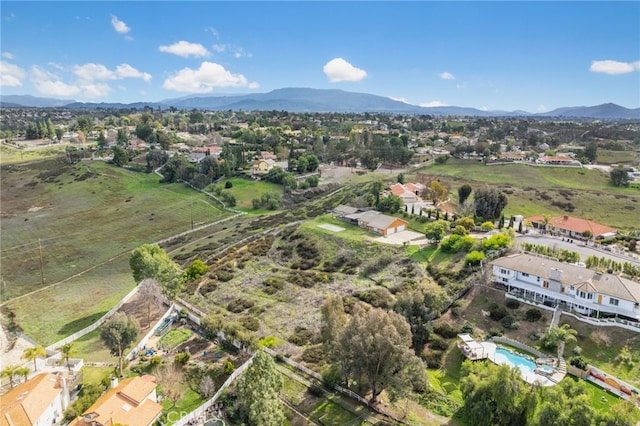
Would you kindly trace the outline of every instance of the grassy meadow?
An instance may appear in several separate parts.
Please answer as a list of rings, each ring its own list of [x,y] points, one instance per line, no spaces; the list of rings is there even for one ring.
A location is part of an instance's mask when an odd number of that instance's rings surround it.
[[[1,171],[3,184],[2,199],[2,301],[15,316],[15,321],[27,335],[44,344],[51,343],[89,325],[113,306],[135,285],[128,264],[130,251],[144,243],[150,243],[190,229],[192,221],[195,226],[227,217],[229,213],[221,210],[215,201],[181,184],[159,184],[158,175],[135,173],[100,162],[83,162],[71,165],[59,158],[34,163],[4,166]],[[24,298],[19,296],[45,288]]]
[[[614,187],[610,184],[608,174],[595,170],[572,168],[546,167],[538,167],[516,164],[488,166],[476,161],[451,158],[445,165],[433,165],[419,171],[437,178],[449,186],[452,198],[457,198],[457,189],[466,182],[474,188],[478,188],[487,184],[497,187],[507,195],[509,201],[504,213],[508,216],[518,214],[526,216],[537,215],[561,216],[566,214],[588,219],[624,230],[640,229],[640,223],[637,218],[640,213],[640,191],[633,188]]]

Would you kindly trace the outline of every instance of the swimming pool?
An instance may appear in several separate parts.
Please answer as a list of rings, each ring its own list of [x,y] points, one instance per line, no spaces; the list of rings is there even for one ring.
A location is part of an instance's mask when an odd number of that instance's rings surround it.
[[[555,385],[555,383],[551,381],[546,377],[536,373],[535,370],[537,366],[534,360],[530,359],[525,356],[513,353],[506,349],[498,347],[496,348],[493,361],[497,364],[506,364],[519,369],[522,377],[526,382],[531,383],[539,382],[541,385],[546,386]]]

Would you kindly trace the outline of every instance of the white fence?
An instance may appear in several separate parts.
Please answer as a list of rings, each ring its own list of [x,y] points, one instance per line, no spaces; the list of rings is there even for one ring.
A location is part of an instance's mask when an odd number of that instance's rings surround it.
[[[187,424],[192,421],[205,421],[207,418],[206,413],[209,408],[213,406],[224,390],[253,362],[253,355],[251,358],[232,373],[232,374],[216,392],[213,397],[197,408],[193,411],[174,423],[174,426],[182,426]]]
[[[121,301],[112,308],[104,315],[99,319],[89,326],[49,346],[45,348],[48,351],[54,351],[64,345],[70,343],[87,334],[95,330],[101,325],[116,312],[128,301],[137,293],[139,286],[136,286]]]

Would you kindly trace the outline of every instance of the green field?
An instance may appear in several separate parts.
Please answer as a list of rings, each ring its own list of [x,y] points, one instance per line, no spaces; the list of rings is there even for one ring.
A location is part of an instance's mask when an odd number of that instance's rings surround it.
[[[54,158],[65,152],[65,146],[59,145],[54,145],[47,147],[36,149],[24,150],[4,145],[0,145],[0,165],[5,166],[11,164],[40,160],[47,158]]]
[[[51,161],[37,164],[38,169],[20,166],[2,168],[3,185],[2,256],[3,264],[12,266],[3,270],[2,300],[7,300],[43,287],[52,284],[130,251],[141,244],[152,242],[189,229],[193,220],[194,225],[215,221],[230,214],[219,210],[215,201],[180,184],[160,185],[156,175],[134,173],[99,162],[84,162],[70,166],[63,163]]]
[[[506,216],[518,214],[526,216],[537,215],[548,215],[553,216],[570,215],[591,220],[627,231],[640,228],[640,224],[637,218],[640,213],[640,191],[633,188],[614,187],[610,184],[608,175],[597,170],[573,168],[537,167],[516,164],[488,166],[476,161],[455,159],[451,158],[445,165],[434,165],[420,171],[438,178],[450,188],[450,195],[455,198],[459,187],[468,182],[474,189],[488,184],[497,187],[508,196],[508,204],[504,212]]]
[[[135,173],[100,162],[86,162],[70,165],[60,159],[41,162],[8,166],[1,169],[3,186],[2,197],[2,299],[8,309],[14,313],[16,322],[26,334],[43,344],[49,344],[89,325],[111,308],[135,285],[128,264],[130,251],[144,243],[151,243],[199,225],[221,219],[231,214],[220,209],[215,201],[181,184],[159,184],[158,175]],[[18,297],[44,288],[26,297]]]
[[[227,189],[223,189],[223,191],[227,191],[234,195],[237,203],[236,208],[254,214],[268,212],[265,210],[261,210],[257,211],[253,209],[252,199],[260,199],[263,194],[268,193],[277,193],[282,195],[282,186],[272,183],[264,181],[254,181],[246,179],[236,178],[232,178],[222,182],[222,188],[227,181],[229,181],[233,184],[232,188]]]

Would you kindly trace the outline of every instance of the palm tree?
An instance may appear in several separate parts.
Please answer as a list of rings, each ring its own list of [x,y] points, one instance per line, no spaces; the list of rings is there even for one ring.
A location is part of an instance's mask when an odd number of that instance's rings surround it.
[[[34,371],[37,371],[37,366],[36,359],[39,357],[46,357],[46,351],[44,347],[40,345],[37,346],[26,348],[23,352],[22,358],[34,362]]]
[[[64,358],[69,371],[71,371],[69,360],[70,357],[75,354],[75,350],[73,346],[73,343],[67,343],[61,347],[61,351]]]
[[[30,374],[31,371],[29,367],[23,366],[24,367],[20,367],[15,370],[15,374],[24,378],[24,382],[26,382],[29,374]]]
[[[3,378],[9,379],[10,386],[12,389],[14,382],[14,377],[18,368],[17,366],[13,365],[9,365],[4,368],[0,373],[2,378],[5,379]]]

